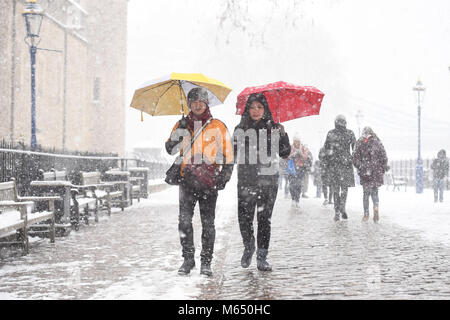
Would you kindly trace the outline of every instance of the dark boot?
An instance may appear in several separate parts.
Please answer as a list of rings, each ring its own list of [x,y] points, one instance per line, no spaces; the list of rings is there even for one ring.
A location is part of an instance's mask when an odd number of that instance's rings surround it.
[[[181,267],[179,268],[178,273],[180,275],[188,275],[190,272],[195,266],[195,260],[192,256],[192,258],[185,258],[183,263]]]
[[[341,216],[343,217],[341,218],[347,220],[348,218],[348,217],[345,211],[341,213],[343,214]]]
[[[212,276],[212,272],[210,263],[202,263],[201,266],[200,270],[200,274],[210,277]]]
[[[245,248],[241,259],[241,265],[243,268],[247,268],[249,267],[251,263],[252,257],[255,251],[255,242],[253,238],[252,241],[249,247],[250,248]]]
[[[272,268],[266,260],[268,252],[268,249],[258,249],[257,254],[257,269],[261,271],[272,271]]]
[[[335,212],[334,221],[339,221],[340,219],[340,215],[338,211]]]

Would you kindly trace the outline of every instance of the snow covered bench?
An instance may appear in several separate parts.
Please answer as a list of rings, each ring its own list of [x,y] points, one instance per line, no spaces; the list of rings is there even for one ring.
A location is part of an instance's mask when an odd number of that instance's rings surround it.
[[[143,167],[132,167],[127,169],[130,173],[131,178],[129,179],[133,179],[138,183],[139,183],[140,188],[136,188],[136,186],[133,186],[133,190],[132,188],[134,194],[139,191],[139,192],[138,196],[144,198],[148,198],[148,186],[149,172],[149,168]]]
[[[44,232],[49,232],[50,236],[50,240],[53,244],[55,240],[55,226],[54,203],[60,197],[18,197],[15,180],[11,180],[13,181],[0,183],[0,238],[7,238],[7,241],[2,241],[3,244],[15,244],[19,243],[22,245],[24,254],[28,254],[29,250],[29,245],[28,236],[30,227],[38,224],[45,229]],[[40,201],[48,201],[50,211],[33,211],[35,203]],[[41,224],[49,220],[49,224]],[[17,239],[15,242],[13,238]]]
[[[387,179],[387,186],[391,185],[393,186],[393,190],[394,192],[396,188],[399,192],[400,191],[400,187],[404,186],[405,188],[405,192],[407,189],[408,180],[406,177],[402,176],[392,175],[394,174],[390,173],[386,175]]]
[[[114,190],[121,192],[123,196],[120,198],[111,199],[111,206],[120,207],[123,211],[126,206],[132,205],[132,194],[131,190],[132,186],[130,179],[130,172],[121,170],[117,168],[111,169],[105,172],[104,177],[104,182],[111,183],[115,184]]]
[[[85,224],[89,224],[89,212],[92,211],[97,212],[97,203],[96,199],[87,197],[81,192],[79,187],[68,181],[66,170],[58,171],[53,169],[48,172],[43,172],[41,169],[39,176],[41,180],[37,181],[32,181],[30,185],[34,191],[40,195],[45,194],[55,194],[59,196],[63,203],[63,212],[62,217],[58,217],[57,222],[57,228],[65,230],[64,233],[67,233],[67,227],[72,226],[75,230],[79,230],[80,219],[84,218]]]
[[[112,202],[116,200],[121,201],[124,195],[123,191],[120,190],[120,184],[112,182],[105,182],[101,181],[101,173],[96,171],[92,172],[85,172],[81,171],[80,174],[80,185],[75,186],[80,189],[83,193],[86,198],[95,198],[97,202],[97,210],[99,206],[101,208],[105,207],[109,215],[111,212],[111,206]],[[96,221],[98,221],[97,211],[96,212]]]

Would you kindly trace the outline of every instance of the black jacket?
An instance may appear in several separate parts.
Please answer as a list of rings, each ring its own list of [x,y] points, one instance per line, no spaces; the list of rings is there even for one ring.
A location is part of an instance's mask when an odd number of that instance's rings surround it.
[[[291,148],[289,138],[287,134],[281,135],[279,131],[279,125],[274,122],[265,97],[261,94],[258,94],[249,96],[240,124],[236,126],[233,135],[234,156],[235,162],[238,166],[238,186],[265,186],[278,184],[279,174],[277,155],[283,158],[287,158],[291,152]],[[248,109],[252,101],[257,100],[265,107],[264,118],[257,122],[251,119]],[[265,138],[267,142],[267,154],[260,152],[260,140]],[[279,142],[278,146],[278,150],[272,150],[272,132]],[[257,139],[250,139],[251,136]],[[266,137],[261,137],[262,133]],[[267,159],[262,158],[266,155]]]
[[[444,179],[447,175],[448,177],[449,169],[449,160],[446,158],[445,153],[438,155],[438,158],[433,159],[431,166],[431,168],[433,171],[433,178],[436,179]]]
[[[352,152],[355,147],[356,140],[354,132],[342,126],[336,125],[335,129],[330,130],[327,135],[326,141],[324,147],[328,160],[328,165],[331,183],[333,186],[354,187],[355,185],[352,158]]]

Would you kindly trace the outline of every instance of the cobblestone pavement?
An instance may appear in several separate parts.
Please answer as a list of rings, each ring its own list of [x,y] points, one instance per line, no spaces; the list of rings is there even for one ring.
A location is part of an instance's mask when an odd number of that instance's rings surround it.
[[[267,274],[257,271],[255,257],[249,269],[243,269],[239,266],[242,249],[238,228],[232,228],[221,281],[214,298],[223,299],[245,298],[250,299],[434,299],[448,299],[450,295],[449,248],[438,243],[424,241],[417,232],[386,223],[361,222],[361,214],[349,211],[349,221],[333,222],[334,211],[330,208],[321,207],[319,199],[303,199],[300,209],[292,209],[290,200],[278,198],[272,219],[272,231],[271,246],[268,260],[273,266],[273,271]]]
[[[0,259],[0,298],[13,299],[450,299],[449,247],[440,243],[424,240],[419,233],[382,220],[379,224],[361,222],[360,213],[349,211],[349,221],[334,222],[332,207],[323,207],[319,199],[302,199],[300,209],[292,208],[289,200],[280,195],[275,206],[272,222],[272,237],[268,260],[275,270],[268,273],[258,272],[255,259],[247,270],[240,267],[242,244],[237,222],[235,189],[229,187],[219,197],[216,221],[217,234],[212,279],[199,276],[199,265],[186,277],[177,276],[176,272],[182,261],[177,229],[177,187],[153,194],[149,198],[123,212],[117,211],[110,217],[102,215],[98,223],[92,223],[51,244],[46,240],[33,241],[29,256],[21,257],[2,252]],[[200,222],[197,208],[194,237],[197,249],[196,256],[199,264],[200,238]]]

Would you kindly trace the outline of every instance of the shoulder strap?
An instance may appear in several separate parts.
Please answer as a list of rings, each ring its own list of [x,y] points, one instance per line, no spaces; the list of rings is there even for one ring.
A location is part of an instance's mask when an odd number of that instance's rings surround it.
[[[196,140],[200,135],[206,127],[213,119],[214,118],[210,118],[202,127],[203,128],[198,129],[194,134],[193,138],[189,147],[185,150],[183,150],[183,155],[188,153],[191,149]]]

